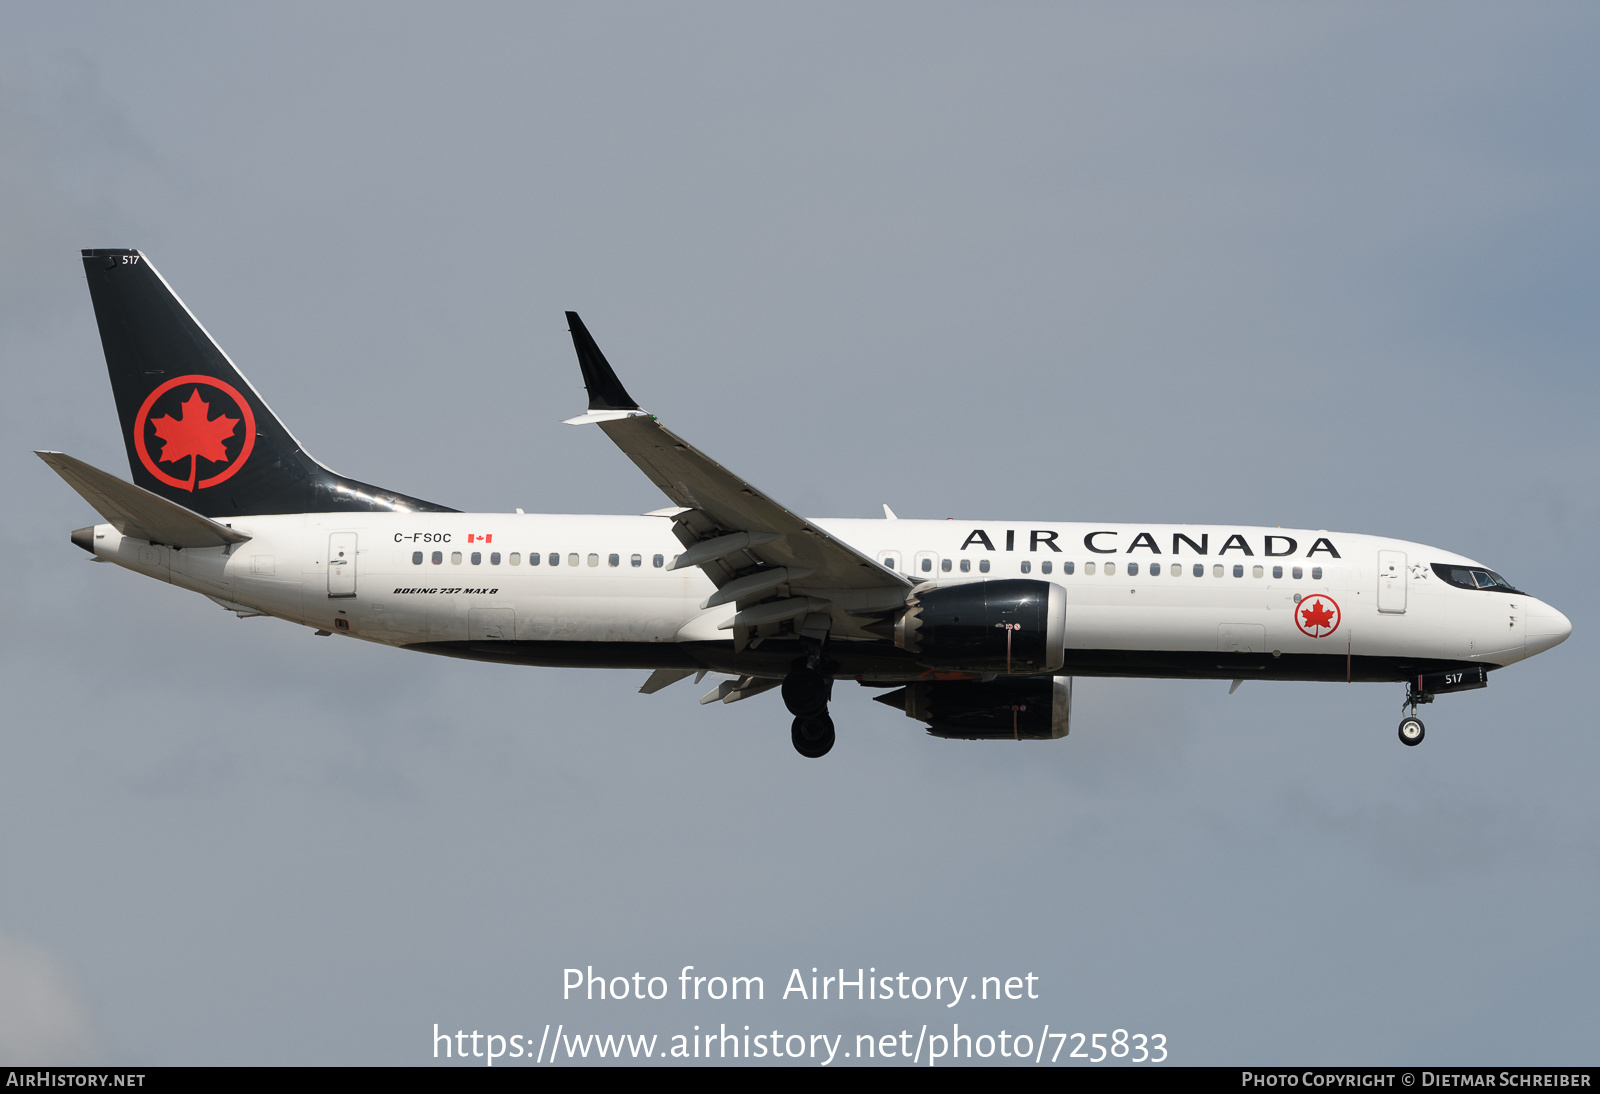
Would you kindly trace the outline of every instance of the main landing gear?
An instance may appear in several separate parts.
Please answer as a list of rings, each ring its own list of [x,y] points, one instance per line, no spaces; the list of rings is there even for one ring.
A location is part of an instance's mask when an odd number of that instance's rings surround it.
[[[808,758],[819,758],[828,753],[835,741],[834,724],[827,711],[832,682],[810,663],[802,662],[794,667],[783,681],[781,692],[785,705],[794,717],[791,733],[792,744],[800,754]]]
[[[1423,742],[1425,735],[1425,726],[1417,716],[1417,706],[1433,702],[1434,695],[1419,690],[1417,683],[1414,679],[1407,686],[1407,697],[1402,707],[1409,707],[1409,714],[1400,721],[1398,729],[1398,737],[1402,744],[1413,747]]]
[[[831,718],[825,711],[813,715],[805,716],[796,716],[792,724],[791,737],[795,749],[803,756],[810,758],[820,758],[830,751],[835,741],[835,729]]]

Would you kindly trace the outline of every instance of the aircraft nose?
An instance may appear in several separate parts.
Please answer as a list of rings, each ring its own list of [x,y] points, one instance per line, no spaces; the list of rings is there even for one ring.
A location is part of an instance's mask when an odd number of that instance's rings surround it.
[[[1525,655],[1530,656],[1552,648],[1565,640],[1570,635],[1572,628],[1570,620],[1561,612],[1536,599],[1528,612],[1525,642]]]

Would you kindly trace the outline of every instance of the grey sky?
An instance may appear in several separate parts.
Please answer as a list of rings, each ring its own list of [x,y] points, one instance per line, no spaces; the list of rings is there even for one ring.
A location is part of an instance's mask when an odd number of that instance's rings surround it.
[[[1600,145],[1600,16],[1591,5],[1262,5],[124,6],[12,4],[0,42],[0,429],[7,508],[0,763],[0,1055],[148,1063],[407,1063],[428,1060],[431,1026],[529,1033],[548,1023],[668,1034],[719,1023],[852,1033],[960,1019],[964,1027],[1164,1032],[1176,1062],[1594,1062],[1600,959],[1593,648]],[[808,515],[1088,519],[1301,525],[1406,537],[1477,557],[1573,618],[1567,644],[1426,710],[1428,742],[1401,748],[1396,687],[1079,681],[1070,738],[1026,746],[935,741],[858,689],[839,692],[839,744],[822,763],[794,756],[776,697],[701,709],[692,683],[639,697],[643,674],[509,669],[430,659],[226,614],[201,598],[84,559],[66,537],[92,515],[28,450],[48,446],[127,474],[78,248],[141,247],[310,450],[338,471],[462,509],[641,513],[665,502],[601,434],[558,425],[584,404],[561,310],[577,308],[640,402],[713,456]],[[1039,973],[1042,1000],[948,1015],[924,1005],[828,1009],[772,1000],[792,966],[967,975]],[[750,1007],[560,1003],[561,968],[675,974],[680,966],[766,976],[770,1001]]]

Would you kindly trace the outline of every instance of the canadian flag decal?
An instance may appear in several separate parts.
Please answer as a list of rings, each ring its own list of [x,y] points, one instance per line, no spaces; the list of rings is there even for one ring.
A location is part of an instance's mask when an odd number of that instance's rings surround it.
[[[492,542],[492,534],[482,535],[468,534],[468,543],[470,544],[475,542],[488,543]]]

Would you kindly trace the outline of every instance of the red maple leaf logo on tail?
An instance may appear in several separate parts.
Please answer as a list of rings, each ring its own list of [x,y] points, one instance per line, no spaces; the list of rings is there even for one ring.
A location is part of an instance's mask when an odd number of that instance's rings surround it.
[[[157,435],[164,443],[160,462],[175,462],[186,457],[191,458],[191,468],[187,490],[194,491],[198,473],[198,460],[203,458],[216,463],[226,463],[228,459],[224,442],[235,433],[239,419],[219,415],[216,419],[209,418],[210,404],[201,398],[197,386],[188,400],[182,403],[182,418],[174,419],[169,414],[149,421]]]
[[[1301,613],[1307,627],[1316,628],[1330,628],[1333,621],[1333,611],[1320,601],[1316,600],[1311,602]]]

